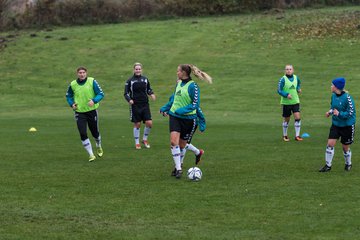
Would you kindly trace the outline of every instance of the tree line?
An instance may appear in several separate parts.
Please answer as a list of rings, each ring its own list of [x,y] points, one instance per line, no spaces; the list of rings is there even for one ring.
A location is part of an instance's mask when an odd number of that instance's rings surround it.
[[[30,28],[42,28],[50,26],[84,25],[91,24],[116,23],[147,19],[163,19],[187,16],[205,16],[214,15],[237,14],[263,11],[275,8],[280,9],[345,5],[360,5],[360,0],[0,0],[0,26],[1,30],[6,30]]]

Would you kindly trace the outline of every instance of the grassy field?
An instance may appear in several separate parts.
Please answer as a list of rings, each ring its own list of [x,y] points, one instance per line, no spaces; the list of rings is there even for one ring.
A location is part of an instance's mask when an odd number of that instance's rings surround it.
[[[0,35],[16,35],[0,53],[1,149],[0,166],[0,239],[356,239],[360,234],[358,222],[360,213],[359,170],[360,149],[357,134],[355,143],[352,147],[354,169],[350,172],[343,172],[344,162],[339,144],[336,149],[332,172],[323,174],[316,171],[324,164],[324,154],[330,121],[323,116],[329,107],[331,78],[343,75],[347,80],[346,87],[354,97],[359,113],[360,48],[359,7],[291,11],[280,13],[204,18],[193,18],[123,24],[52,29],[47,31],[28,31],[5,33]],[[199,182],[190,182],[184,177],[178,181],[170,176],[173,165],[169,147],[168,120],[158,114],[158,109],[166,103],[174,87],[177,66],[181,63],[193,63],[207,72],[214,78],[213,86],[199,81],[201,92],[201,104],[207,119],[207,130],[202,134],[196,134],[192,143],[206,151],[202,163],[203,179]],[[90,164],[80,141],[71,109],[66,105],[65,92],[79,65],[87,65],[90,75],[98,80],[106,95],[100,107],[100,128],[103,139],[104,157]],[[151,149],[135,150],[132,137],[132,125],[129,121],[128,107],[123,97],[124,82],[132,73],[132,64],[136,61],[141,62],[157,96],[157,101],[151,103],[154,125],[150,137]],[[302,142],[282,143],[281,116],[277,84],[286,63],[294,64],[296,73],[302,81],[302,132],[308,132],[311,137]],[[186,169],[194,165],[193,155],[188,152],[184,163]],[[289,138],[294,139],[293,120],[289,129]],[[35,127],[39,130],[34,133],[28,132],[29,127]]]

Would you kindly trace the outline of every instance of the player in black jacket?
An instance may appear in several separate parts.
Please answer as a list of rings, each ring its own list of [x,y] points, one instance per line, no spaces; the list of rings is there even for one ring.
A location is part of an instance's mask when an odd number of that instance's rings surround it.
[[[141,149],[140,140],[140,134],[141,120],[145,124],[142,142],[146,148],[150,148],[148,141],[148,136],[150,132],[152,125],[152,121],[148,98],[149,95],[153,100],[157,99],[153,91],[150,86],[150,83],[147,77],[142,75],[142,63],[135,63],[133,69],[134,74],[126,81],[124,93],[124,97],[128,102],[130,106],[130,119],[134,124],[134,128],[133,130],[135,142],[135,149]]]

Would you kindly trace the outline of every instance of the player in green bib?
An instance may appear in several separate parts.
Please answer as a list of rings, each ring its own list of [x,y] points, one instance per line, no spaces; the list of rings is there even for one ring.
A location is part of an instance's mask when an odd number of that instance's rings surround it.
[[[161,107],[160,112],[165,116],[169,115],[170,141],[171,147],[171,151],[175,167],[171,174],[177,178],[181,178],[182,174],[181,154],[186,146],[188,141],[191,139],[196,129],[198,123],[197,119],[198,117],[197,112],[200,108],[200,90],[198,85],[192,79],[190,75],[192,73],[198,78],[211,84],[212,80],[211,77],[204,72],[200,70],[195,66],[190,64],[183,64],[178,66],[177,71],[177,76],[179,80],[176,85],[175,90],[168,103]]]
[[[279,80],[277,93],[281,96],[280,103],[282,105],[283,115],[282,113],[283,119],[283,125],[282,123],[283,131],[283,139],[286,143],[290,140],[287,133],[289,123],[291,114],[293,113],[295,121],[294,125],[295,129],[295,141],[301,141],[303,140],[300,136],[301,121],[300,114],[300,102],[299,95],[301,92],[301,86],[300,88],[301,83],[300,79],[294,74],[294,70],[292,65],[285,65],[285,75]]]
[[[66,98],[69,105],[75,112],[75,117],[83,146],[88,153],[90,162],[94,161],[96,158],[93,152],[91,143],[87,135],[87,126],[89,126],[90,131],[92,135],[95,139],[97,151],[97,155],[102,158],[103,154],[103,150],[101,144],[101,136],[99,132],[98,121],[98,114],[97,109],[99,106],[99,102],[103,99],[104,95],[103,91],[98,83],[95,79],[91,77],[87,77],[87,69],[84,67],[79,67],[77,70],[77,74],[78,78],[72,81],[69,86],[66,94]]]

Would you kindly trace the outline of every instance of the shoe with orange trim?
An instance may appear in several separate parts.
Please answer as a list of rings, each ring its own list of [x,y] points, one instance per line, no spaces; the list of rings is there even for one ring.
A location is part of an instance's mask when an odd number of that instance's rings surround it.
[[[295,139],[297,141],[303,141],[303,138],[299,137],[301,136],[296,136]]]

